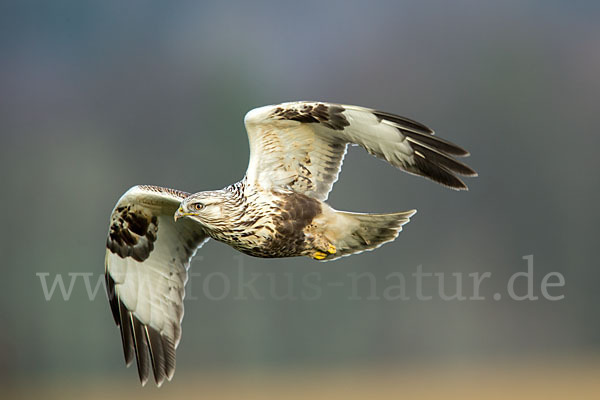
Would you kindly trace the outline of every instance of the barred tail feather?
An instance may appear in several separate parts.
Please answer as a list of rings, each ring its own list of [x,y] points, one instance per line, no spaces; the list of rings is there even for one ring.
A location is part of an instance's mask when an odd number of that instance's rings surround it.
[[[344,234],[337,234],[334,242],[337,252],[327,257],[326,260],[330,260],[345,256],[375,249],[386,243],[395,240],[402,228],[403,225],[409,222],[411,217],[416,213],[416,210],[402,212],[385,214],[371,214],[344,212],[337,211],[338,221],[347,228],[339,231]]]

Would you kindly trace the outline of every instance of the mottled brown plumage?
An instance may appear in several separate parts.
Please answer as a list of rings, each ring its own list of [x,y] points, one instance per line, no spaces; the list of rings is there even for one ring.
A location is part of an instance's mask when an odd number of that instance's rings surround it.
[[[209,238],[223,242],[248,255],[267,258],[301,256],[326,261],[376,248],[395,239],[415,210],[385,214],[366,214],[337,211],[324,202],[337,179],[348,144],[358,144],[375,156],[406,172],[422,176],[457,190],[466,190],[466,186],[459,176],[476,176],[475,171],[455,158],[467,156],[468,152],[455,144],[435,137],[432,130],[420,123],[400,116],[359,107],[319,102],[296,102],[263,107],[251,111],[244,117],[250,145],[250,159],[245,178],[223,189],[192,194],[155,186],[135,186],[123,195],[113,210],[106,246],[106,283],[112,315],[120,329],[126,363],[130,364],[135,356],[142,385],[148,380],[151,369],[158,385],[171,378],[175,369],[175,351],[180,339],[184,289],[190,261],[198,248]]]

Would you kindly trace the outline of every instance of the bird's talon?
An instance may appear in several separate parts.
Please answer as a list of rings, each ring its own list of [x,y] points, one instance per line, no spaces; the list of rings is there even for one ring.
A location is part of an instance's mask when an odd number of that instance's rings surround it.
[[[321,260],[327,257],[327,254],[323,253],[324,252],[317,251],[312,255],[313,259],[320,260]]]
[[[332,244],[329,244],[327,250],[329,254],[335,254],[337,251],[336,247]]]

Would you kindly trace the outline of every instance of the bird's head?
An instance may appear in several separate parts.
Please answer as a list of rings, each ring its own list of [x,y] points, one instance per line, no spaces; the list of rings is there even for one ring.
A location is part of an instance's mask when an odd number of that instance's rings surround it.
[[[180,206],[174,215],[175,221],[184,217],[189,217],[194,219],[209,228],[217,229],[225,226],[231,209],[230,200],[227,192],[220,190],[218,191],[209,191],[196,193],[184,199],[180,204]]]

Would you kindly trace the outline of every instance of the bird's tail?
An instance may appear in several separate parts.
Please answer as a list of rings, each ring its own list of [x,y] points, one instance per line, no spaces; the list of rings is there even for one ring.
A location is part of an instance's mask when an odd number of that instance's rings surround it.
[[[371,250],[379,247],[385,243],[392,241],[396,238],[401,230],[403,225],[409,222],[410,218],[416,213],[416,210],[385,214],[371,214],[336,211],[337,222],[334,226],[330,226],[328,229],[334,238],[333,243],[336,248],[336,252],[327,256],[324,260],[331,260],[344,256]]]

